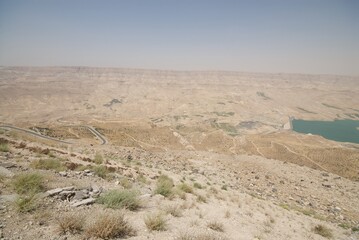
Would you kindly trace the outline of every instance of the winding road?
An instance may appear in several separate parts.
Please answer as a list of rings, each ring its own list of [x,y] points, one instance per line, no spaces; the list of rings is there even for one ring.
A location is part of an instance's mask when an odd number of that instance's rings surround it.
[[[107,139],[100,133],[94,128],[91,126],[82,126],[80,127],[84,127],[86,128],[94,135],[100,140],[102,141],[101,145],[104,145],[108,143]]]
[[[38,137],[45,139],[54,141],[67,144],[73,144],[73,143],[66,141],[54,138],[44,135],[43,135],[31,130],[17,127],[9,125],[0,125],[0,128],[7,129],[12,129],[18,131],[24,132],[32,135]],[[104,145],[108,143],[107,139],[100,133],[94,128],[91,126],[80,125],[80,127],[83,127],[87,129],[96,137],[101,141],[101,145]]]
[[[54,141],[67,144],[71,144],[73,143],[62,140],[54,138],[48,136],[42,135],[34,131],[13,126],[7,125],[1,125],[0,128],[7,129],[11,129],[27,133],[32,135],[38,137],[45,139]]]

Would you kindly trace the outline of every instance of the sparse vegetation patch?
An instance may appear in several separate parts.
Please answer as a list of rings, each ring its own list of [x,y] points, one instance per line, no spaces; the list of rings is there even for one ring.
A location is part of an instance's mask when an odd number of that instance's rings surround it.
[[[61,161],[57,159],[54,159],[51,158],[47,159],[39,159],[32,162],[31,165],[33,168],[38,169],[51,170],[55,170],[60,171],[65,169],[65,168]]]
[[[45,189],[43,176],[37,173],[25,173],[19,175],[15,177],[12,183],[13,186],[16,192],[19,194],[33,195],[42,191]]]
[[[138,209],[140,206],[140,201],[138,198],[138,193],[134,191],[126,190],[112,190],[99,197],[98,202],[105,205],[105,206],[109,208],[118,209],[125,208],[133,211]]]
[[[100,165],[98,166],[96,166],[91,169],[94,171],[94,174],[100,177],[105,179],[108,173],[108,168],[107,170],[106,166]]]
[[[172,179],[169,177],[165,175],[161,175],[157,180],[155,192],[157,194],[164,195],[162,196],[168,197],[173,194],[173,188],[174,184]]]

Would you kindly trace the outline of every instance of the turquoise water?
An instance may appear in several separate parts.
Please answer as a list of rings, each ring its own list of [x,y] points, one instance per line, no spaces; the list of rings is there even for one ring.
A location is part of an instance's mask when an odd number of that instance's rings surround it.
[[[359,120],[345,120],[323,121],[316,121],[298,120],[294,119],[292,122],[292,127],[294,131],[301,133],[309,133],[322,136],[328,139],[341,142],[346,142],[359,143]]]

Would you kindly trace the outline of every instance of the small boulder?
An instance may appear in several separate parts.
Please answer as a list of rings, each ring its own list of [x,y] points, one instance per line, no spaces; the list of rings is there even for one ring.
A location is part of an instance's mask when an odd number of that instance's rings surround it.
[[[89,196],[88,194],[83,192],[84,191],[76,191],[74,196],[73,199],[74,200],[82,200],[90,197]]]
[[[95,199],[93,198],[89,198],[81,201],[74,202],[72,205],[73,207],[77,207],[85,205],[93,204],[95,201]]]
[[[46,192],[48,195],[49,196],[53,196],[58,194],[64,190],[61,188],[57,188],[55,189],[49,190]]]
[[[63,171],[59,172],[59,175],[63,177],[65,177],[69,174],[66,173],[68,172]]]

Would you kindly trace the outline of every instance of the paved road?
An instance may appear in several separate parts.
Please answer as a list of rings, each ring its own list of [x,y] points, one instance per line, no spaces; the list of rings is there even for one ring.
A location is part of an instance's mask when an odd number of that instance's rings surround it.
[[[62,140],[54,138],[48,136],[42,135],[36,132],[30,130],[17,127],[9,125],[1,125],[0,128],[7,129],[11,129],[24,132],[35,136],[38,137],[45,139],[54,141],[67,144],[71,144],[73,143]]]
[[[72,144],[72,143],[58,139],[54,138],[44,135],[42,135],[34,131],[28,130],[30,129],[25,129],[9,125],[1,125],[0,128],[11,129],[24,132],[41,138],[67,144]],[[94,128],[91,126],[79,125],[82,127],[86,128],[101,141],[101,145],[107,144],[108,142],[106,138]]]
[[[102,141],[101,145],[104,145],[108,143],[107,139],[100,133],[94,128],[91,126],[83,126],[81,127],[85,127],[92,133],[97,137],[98,137],[98,139]]]

